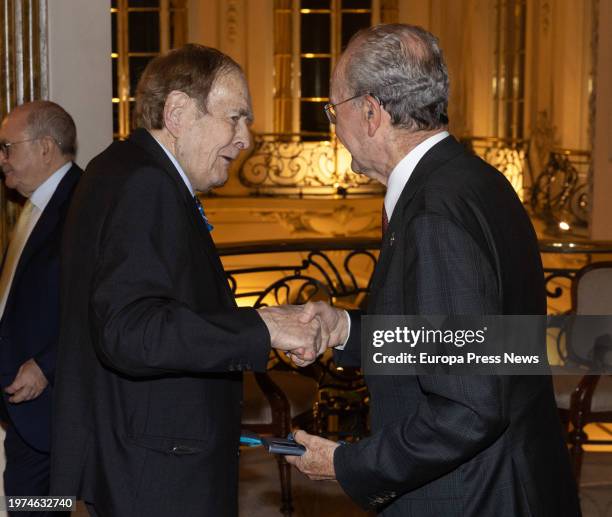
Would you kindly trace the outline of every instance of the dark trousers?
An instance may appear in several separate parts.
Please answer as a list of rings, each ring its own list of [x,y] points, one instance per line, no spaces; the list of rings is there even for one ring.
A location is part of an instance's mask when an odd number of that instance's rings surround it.
[[[49,492],[50,455],[32,448],[22,439],[7,417],[6,408],[1,408],[0,413],[5,421],[6,436],[4,444],[6,456],[6,468],[4,474],[4,489],[6,495],[15,496],[47,496]],[[10,517],[68,517],[70,512],[9,512]],[[4,404],[0,395],[0,405]]]

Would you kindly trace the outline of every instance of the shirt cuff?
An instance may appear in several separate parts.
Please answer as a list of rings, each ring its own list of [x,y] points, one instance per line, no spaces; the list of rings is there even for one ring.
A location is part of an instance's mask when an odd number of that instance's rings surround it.
[[[344,350],[349,339],[351,327],[351,319],[348,312],[345,310],[343,311],[347,320],[347,336],[343,344],[339,345],[335,347],[334,346],[335,350],[340,350],[340,351]]]

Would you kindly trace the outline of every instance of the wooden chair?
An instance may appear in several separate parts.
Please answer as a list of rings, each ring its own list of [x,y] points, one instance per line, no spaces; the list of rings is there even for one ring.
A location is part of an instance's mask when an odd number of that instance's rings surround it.
[[[608,372],[612,363],[612,336],[609,323],[612,312],[612,262],[599,262],[582,268],[576,275],[572,284],[572,313],[576,315],[608,316],[608,318],[569,319],[569,324],[565,331],[566,363],[583,368],[587,374],[580,376],[557,375],[553,378],[556,400],[561,419],[566,428],[574,474],[579,483],[583,456],[583,445],[588,444],[612,445],[612,440],[594,440],[589,438],[583,428],[589,423],[612,423],[612,376],[591,373],[604,371],[607,364]]]
[[[315,418],[314,410],[318,396],[318,384],[315,379],[306,375],[292,371],[282,371],[270,370],[265,373],[257,373],[247,372],[244,376],[242,419],[242,427],[262,435],[285,437],[293,427],[310,428]],[[279,470],[281,493],[281,513],[285,516],[290,517],[293,511],[291,487],[291,468],[282,455],[276,455]]]

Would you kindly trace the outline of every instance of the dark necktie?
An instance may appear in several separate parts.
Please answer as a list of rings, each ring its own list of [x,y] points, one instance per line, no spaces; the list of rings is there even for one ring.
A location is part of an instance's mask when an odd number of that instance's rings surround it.
[[[211,232],[212,231],[214,227],[210,224],[205,214],[203,205],[201,203],[197,195],[194,195],[194,200],[197,208],[201,216],[204,221],[209,232]]]
[[[382,234],[384,235],[386,232],[388,228],[389,224],[385,206],[383,201],[382,212]]]

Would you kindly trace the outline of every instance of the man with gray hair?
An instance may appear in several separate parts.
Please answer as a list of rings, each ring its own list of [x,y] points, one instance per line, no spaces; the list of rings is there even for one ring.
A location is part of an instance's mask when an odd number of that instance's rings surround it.
[[[406,25],[379,25],[360,32],[351,41],[334,70],[327,113],[337,135],[351,153],[353,169],[387,185],[383,211],[383,243],[372,281],[367,313],[381,315],[433,315],[546,314],[546,300],[543,275],[536,234],[516,193],[501,173],[465,150],[447,131],[448,74],[436,37],[420,28]],[[336,479],[349,496],[363,507],[390,516],[439,517],[537,516],[576,517],[580,512],[549,376],[370,375],[365,377],[371,394],[371,436],[353,444],[339,444],[299,431],[295,433],[296,440],[306,446],[307,453],[287,460],[313,479]],[[319,302],[308,304],[303,320],[318,314],[328,326],[338,365],[361,366],[360,321],[352,315],[350,333],[343,312]]]
[[[5,494],[12,496],[46,496],[49,492],[49,468],[51,401],[51,391],[54,381],[60,317],[59,285],[60,267],[60,241],[70,198],[82,171],[73,161],[76,150],[76,128],[72,118],[61,106],[49,101],[35,101],[18,106],[9,113],[0,126],[0,159],[6,187],[20,193],[26,200],[15,227],[4,259],[0,281],[0,385],[2,389],[0,404],[0,418],[7,423],[5,440],[6,468],[4,475]]]

